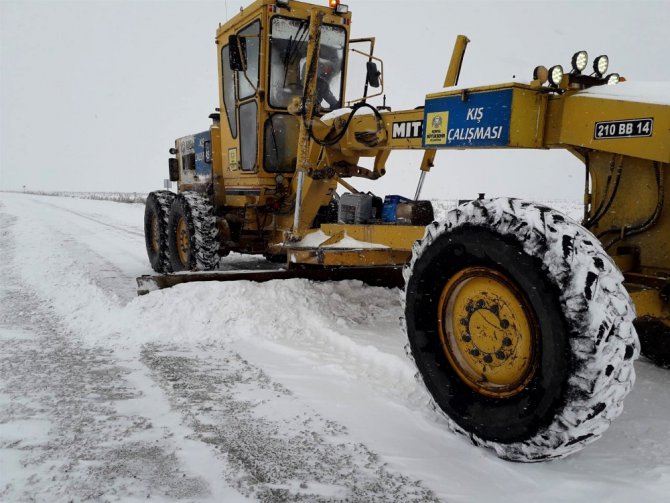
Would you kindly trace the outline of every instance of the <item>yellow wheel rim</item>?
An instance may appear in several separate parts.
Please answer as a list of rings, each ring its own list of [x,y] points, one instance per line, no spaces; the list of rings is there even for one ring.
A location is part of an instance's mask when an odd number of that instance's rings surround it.
[[[438,306],[438,325],[442,347],[451,365],[461,379],[471,388],[482,395],[500,398],[510,397],[522,391],[534,375],[537,367],[539,330],[533,310],[526,297],[506,276],[495,270],[487,267],[470,267],[462,270],[449,279],[442,292]]]
[[[180,217],[177,223],[176,235],[177,245],[177,249],[180,261],[184,267],[188,267],[189,261],[189,241],[188,230],[185,219],[182,217]]]
[[[153,252],[158,254],[160,249],[159,230],[159,226],[158,217],[155,213],[151,219],[151,228],[150,232],[151,232],[150,240]]]

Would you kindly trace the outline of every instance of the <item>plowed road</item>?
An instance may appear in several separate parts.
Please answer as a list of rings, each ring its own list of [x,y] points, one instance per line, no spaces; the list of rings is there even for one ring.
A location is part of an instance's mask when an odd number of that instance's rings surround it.
[[[480,501],[486,499],[525,501],[667,501],[670,484],[670,373],[639,360],[637,385],[626,401],[625,410],[601,440],[565,460],[533,465],[506,463],[447,430],[444,420],[428,406],[428,396],[414,378],[414,366],[405,358],[399,292],[348,282],[324,284],[295,279],[266,283],[190,284],[136,298],[134,277],[150,273],[143,238],[143,206],[0,192],[0,501],[160,500],[215,501]],[[242,261],[250,259],[233,255],[225,260]]]

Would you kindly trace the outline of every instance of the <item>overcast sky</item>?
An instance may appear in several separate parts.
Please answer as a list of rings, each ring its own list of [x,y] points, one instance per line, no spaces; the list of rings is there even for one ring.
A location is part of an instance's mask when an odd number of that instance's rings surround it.
[[[167,173],[168,150],[177,137],[207,129],[211,121],[207,117],[218,105],[216,52],[214,42],[216,27],[251,2],[229,1],[0,1],[0,189],[96,191],[148,191],[161,188]],[[591,57],[604,53],[610,56],[610,68],[633,81],[670,81],[669,1],[538,1],[532,2],[510,1],[485,2],[349,0],[353,15],[352,36],[377,36],[376,54],[385,62],[385,87],[389,105],[398,110],[422,105],[425,94],[441,88],[455,35],[462,33],[471,38],[461,76],[461,83],[486,84],[529,79],[536,64],[569,66],[571,54],[585,48]],[[423,196],[435,198],[473,197],[477,192],[541,199],[581,197],[584,180],[583,167],[568,153],[561,151],[495,151],[441,151],[426,182]],[[385,179],[357,186],[382,194],[395,193],[412,196],[418,176],[419,155],[395,152],[390,158]],[[361,89],[349,88],[348,97],[360,95]]]

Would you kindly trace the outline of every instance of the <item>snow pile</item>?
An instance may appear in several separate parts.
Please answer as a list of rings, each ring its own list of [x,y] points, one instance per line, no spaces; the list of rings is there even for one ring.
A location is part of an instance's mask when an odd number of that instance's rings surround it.
[[[111,344],[139,344],[157,341],[180,344],[249,341],[262,345],[278,343],[287,348],[309,354],[336,369],[344,375],[360,377],[387,386],[390,393],[409,395],[415,392],[414,369],[403,355],[404,339],[399,324],[397,291],[379,288],[371,290],[360,282],[315,283],[301,279],[273,281],[261,284],[247,281],[224,283],[209,282],[198,285],[184,284],[137,298],[118,313],[117,325],[111,328],[119,338]],[[369,326],[385,329],[386,341],[369,331]],[[262,306],[289,306],[290,309],[258,309]],[[378,346],[396,346],[393,352],[381,351]],[[137,319],[142,319],[142,326],[137,326]]]

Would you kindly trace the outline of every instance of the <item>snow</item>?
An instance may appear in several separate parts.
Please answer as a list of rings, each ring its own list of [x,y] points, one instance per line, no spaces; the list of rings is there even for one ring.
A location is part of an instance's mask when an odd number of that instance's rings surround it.
[[[434,91],[426,93],[429,96],[440,94],[447,92],[452,92],[472,89],[482,87],[496,87],[494,86],[504,87],[517,84],[523,86],[527,86],[531,84],[531,81],[523,79],[518,79],[514,78],[509,81],[503,82],[491,83],[472,81],[461,81],[455,86],[450,86],[432,90]]]
[[[667,372],[639,359],[636,364],[637,384],[625,401],[624,412],[600,440],[565,460],[533,465],[508,463],[447,430],[444,418],[429,407],[429,397],[415,379],[416,369],[405,356],[399,290],[368,287],[359,282],[318,283],[299,279],[269,282],[191,283],[137,297],[135,277],[151,273],[143,241],[143,205],[67,198],[0,193],[0,228],[2,253],[0,299],[0,500],[145,500],[232,501],[324,499],[367,501],[475,501],[491,498],[521,501],[664,501],[670,489],[670,392]],[[579,218],[581,205],[563,201],[549,204]],[[233,254],[225,259],[229,265],[252,266],[254,259]],[[438,218],[455,203],[435,204]]]
[[[344,116],[348,116],[354,109],[347,107],[343,107],[345,108],[336,109],[323,115],[320,119],[323,123],[328,123],[340,117]],[[370,108],[365,107],[357,110],[355,115],[370,115],[374,113]]]
[[[331,121],[341,116],[348,115],[352,112],[352,108],[344,107],[346,108],[341,108],[333,110],[326,114],[321,117],[321,121],[326,122]]]
[[[625,81],[615,85],[607,85],[595,87],[575,93],[575,97],[593,97],[626,101],[665,105],[670,105],[670,82],[631,82]]]
[[[318,247],[323,248],[367,249],[379,249],[388,248],[388,246],[375,243],[366,242],[358,240],[349,236],[345,232],[342,238],[330,244],[322,244],[333,237],[326,234],[320,230],[307,235],[301,240],[293,244],[292,247],[301,248],[314,248]]]
[[[593,97],[626,101],[665,105],[670,105],[670,82],[659,82],[623,81],[615,85],[602,85],[579,91],[574,94],[575,97]],[[430,96],[450,92],[470,89],[483,86],[479,83],[472,82],[465,84],[459,83],[458,86],[443,88],[427,94]],[[530,81],[520,80],[515,79],[512,84],[530,85]],[[510,83],[500,84],[500,86],[509,85]]]

